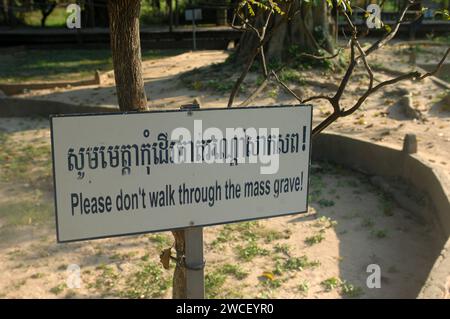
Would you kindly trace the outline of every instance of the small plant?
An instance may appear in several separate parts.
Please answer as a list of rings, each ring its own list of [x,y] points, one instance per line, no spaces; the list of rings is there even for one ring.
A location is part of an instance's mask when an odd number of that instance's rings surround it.
[[[274,247],[274,251],[277,253],[282,253],[287,256],[289,256],[290,252],[290,246],[287,244],[283,244],[277,243]]]
[[[269,97],[275,99],[278,97],[278,91],[277,89],[273,89],[269,91],[268,94]]]
[[[320,262],[316,260],[312,261],[309,260],[307,256],[304,255],[300,257],[293,257],[286,260],[283,266],[284,270],[298,270],[300,271],[306,268],[308,268],[315,267],[320,265]]]
[[[275,279],[269,280],[271,279],[268,279],[261,281],[261,284],[266,287],[272,289],[276,289],[280,287],[281,287],[282,283],[283,282],[279,279]]]
[[[218,271],[213,271],[215,272],[208,273],[206,274],[205,279],[205,293],[207,298],[216,298],[220,295],[222,286],[225,283],[226,277],[224,274]]]
[[[381,193],[380,196],[381,207],[382,211],[385,216],[393,216],[394,212],[394,204],[393,200],[390,195],[389,195],[385,193]]]
[[[307,245],[311,246],[317,244],[321,242],[325,239],[324,232],[323,230],[319,231],[320,232],[312,236],[307,237],[304,241]]]
[[[62,284],[60,284],[51,288],[50,291],[52,294],[57,295],[58,295],[63,292],[65,288],[67,288],[66,284],[64,283]]]
[[[341,294],[348,297],[352,298],[356,298],[360,297],[363,293],[362,288],[358,287],[346,282],[343,282],[341,285]]]
[[[59,265],[57,269],[58,271],[62,271],[67,269],[67,265],[66,264],[63,264]]]
[[[40,272],[36,273],[35,273],[30,276],[31,279],[39,279],[44,277],[45,275],[42,273],[38,273]]]
[[[301,282],[300,283],[298,287],[299,292],[304,293],[302,294],[307,294],[309,290],[310,285],[308,281],[306,280],[305,280]]]
[[[324,227],[325,229],[334,227],[337,225],[337,221],[332,220],[330,217],[322,216],[321,217],[317,219],[316,223],[313,225],[316,227]]]
[[[324,287],[325,291],[329,292],[339,287],[341,283],[341,281],[339,278],[335,277],[331,277],[321,282],[322,287]]]
[[[229,264],[225,264],[219,269],[220,273],[227,275],[233,275],[236,279],[241,280],[247,277],[248,275],[249,274],[240,267],[241,266]]]
[[[274,230],[270,229],[271,230],[267,230],[263,235],[264,236],[264,240],[266,243],[270,243],[276,240],[284,239],[288,239],[290,236],[290,232],[288,229],[285,233]]]
[[[159,249],[166,247],[171,245],[171,240],[167,235],[163,234],[151,234],[149,238],[150,241],[156,244]]]
[[[385,230],[374,230],[373,232],[372,230],[372,235],[376,237],[377,238],[381,239],[387,237],[387,231]]]
[[[139,270],[131,275],[126,281],[127,287],[124,292],[121,293],[122,297],[131,298],[154,298],[161,297],[164,293],[170,286],[170,280],[164,277],[163,276],[161,268],[159,265],[153,262],[145,262],[147,263],[142,263]]]
[[[331,207],[335,205],[335,202],[333,200],[321,199],[318,202],[318,203],[320,206],[321,207]]]
[[[255,241],[252,241],[245,246],[238,246],[236,247],[239,259],[241,259],[245,261],[249,261],[253,259],[254,257],[259,256],[265,256],[269,254],[269,251],[266,249],[260,248]]]
[[[111,292],[111,291],[115,286],[119,277],[119,276],[113,267],[105,265],[100,265],[96,267],[96,270],[100,270],[101,272],[97,277],[94,284],[90,286],[98,290],[102,291],[103,294],[106,294]]]

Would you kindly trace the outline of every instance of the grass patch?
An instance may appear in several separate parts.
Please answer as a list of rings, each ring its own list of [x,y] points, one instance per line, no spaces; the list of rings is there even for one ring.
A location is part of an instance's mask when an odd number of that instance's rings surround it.
[[[222,243],[231,242],[229,241],[240,239],[246,241],[254,241],[262,237],[267,236],[267,240],[273,239],[278,235],[267,233],[265,228],[261,227],[257,221],[253,221],[251,222],[235,223],[231,224],[227,224],[223,226],[215,240],[210,244],[215,248],[220,247]]]
[[[64,283],[53,287],[49,290],[52,294],[57,295],[61,294],[67,287],[65,283]]]
[[[325,229],[332,228],[336,226],[337,226],[337,221],[333,220],[329,217],[325,216],[320,216],[322,217],[318,218],[314,225],[316,227],[324,228]]]
[[[0,181],[7,182],[15,181],[32,184],[37,184],[44,179],[48,186],[51,182],[51,156],[50,145],[42,145],[38,146],[30,144],[25,144],[11,141],[11,139],[4,133],[0,140],[0,149],[2,150],[0,153]]]
[[[43,273],[38,273],[40,272],[36,273],[35,273],[30,276],[31,279],[39,279],[44,277],[46,275]]]
[[[331,277],[321,282],[321,286],[328,292],[333,290],[337,288],[341,285],[342,281],[339,278],[335,277]]]
[[[287,256],[291,255],[290,254],[290,247],[289,245],[285,243],[286,244],[281,244],[277,243],[274,247],[274,251],[277,253],[282,253]]]
[[[307,256],[304,255],[300,257],[294,257],[288,258],[282,266],[284,270],[293,271],[300,271],[306,268],[311,268],[316,267],[320,265],[320,262],[316,260],[310,261]]]
[[[0,68],[2,71],[0,77],[0,82],[13,83],[19,83],[25,81],[74,81],[84,79],[93,79],[95,70],[105,71],[112,70],[112,62],[111,51],[108,49],[94,49],[90,50],[82,49],[73,50],[55,49],[50,50],[36,49],[17,51],[16,54],[0,55]],[[182,50],[142,50],[142,61],[149,60],[180,54]]]
[[[126,288],[120,295],[121,297],[132,298],[154,298],[161,297],[171,285],[171,280],[164,277],[160,266],[153,262],[147,262],[141,264],[139,270],[132,274],[126,281]]]
[[[8,203],[0,205],[0,218],[5,219],[8,226],[36,225],[46,224],[52,220],[54,210],[53,209],[53,203],[45,201],[39,199],[38,201],[23,201],[16,203]]]
[[[228,264],[224,264],[218,271],[221,273],[225,275],[231,275],[236,278],[236,279],[241,280],[247,277],[248,276],[248,272],[244,271],[240,266],[236,265]]]
[[[345,282],[344,281],[341,285],[341,295],[352,298],[356,298],[360,297],[363,293],[363,292],[362,288],[354,286],[355,285]]]
[[[316,234],[312,236],[305,238],[304,242],[309,246],[311,246],[317,244],[321,242],[325,239],[324,233],[323,229]]]
[[[281,287],[282,283],[283,282],[279,279],[268,279],[260,281],[260,283],[263,287],[273,290],[271,289],[276,289],[280,287]]]
[[[171,246],[172,242],[172,240],[168,235],[162,234],[152,234],[147,238],[153,243],[155,243],[159,250],[166,247]]]
[[[269,252],[268,250],[260,247],[258,245],[255,241],[250,241],[247,245],[243,246],[240,245],[236,247],[238,258],[244,261],[250,261],[254,258],[258,256],[266,256],[270,253]]]
[[[219,297],[222,291],[222,289],[221,289],[224,284],[227,276],[220,271],[212,271],[214,272],[207,273],[205,276],[205,292],[206,298],[215,298]]]
[[[119,278],[118,274],[113,267],[106,265],[100,265],[95,268],[100,271],[94,283],[88,285],[88,288],[94,288],[100,291],[102,295],[114,295],[113,289],[114,289],[116,285]]]
[[[310,285],[308,281],[306,280],[305,280],[301,282],[300,283],[297,288],[299,292],[301,292],[303,294],[307,294],[309,290]]]
[[[320,207],[324,208],[322,207],[330,207],[334,206],[334,201],[322,198],[321,200],[320,198],[318,202],[317,202],[320,206]]]
[[[305,81],[302,76],[300,72],[294,69],[288,68],[284,68],[280,73],[279,78],[284,82],[288,82],[298,84],[305,84]]]

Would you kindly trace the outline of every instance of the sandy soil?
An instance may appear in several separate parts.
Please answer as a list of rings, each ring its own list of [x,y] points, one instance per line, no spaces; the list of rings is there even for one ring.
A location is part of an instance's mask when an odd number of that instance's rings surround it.
[[[419,139],[419,155],[424,157],[435,166],[449,173],[450,137],[450,111],[442,111],[445,89],[438,86],[429,79],[420,82],[407,81],[393,87],[386,87],[370,97],[359,111],[351,116],[337,120],[328,130],[372,140],[378,143],[395,147],[401,147],[404,135],[408,133],[415,133]],[[194,98],[200,98],[203,107],[225,107],[229,95],[217,92],[207,92],[186,87],[176,79],[185,72],[201,67],[224,61],[230,52],[218,51],[199,51],[185,53],[177,56],[144,62],[144,75],[149,103],[152,108],[177,108],[184,103],[191,103]],[[26,98],[54,100],[69,103],[87,105],[101,105],[117,107],[114,84],[114,80],[110,79],[104,86],[89,86],[81,88],[68,88],[34,91],[18,96]],[[414,69],[409,63],[409,57],[405,46],[396,46],[391,49],[383,50],[372,55],[369,60],[373,65],[401,71]],[[368,81],[361,66],[357,71],[342,101],[348,108],[363,93]],[[413,106],[423,114],[425,121],[410,120],[403,114],[398,106],[402,88],[411,93],[413,98]],[[296,104],[295,99],[278,89],[276,94],[263,94],[251,104],[255,105]],[[425,48],[417,57],[416,63],[420,65],[436,63],[446,48]],[[340,73],[325,73],[318,71],[305,71],[304,79],[314,78],[320,83],[329,83],[337,85],[342,77]],[[332,94],[334,90],[324,87],[301,85],[290,85],[305,97],[320,94]],[[314,101],[314,120],[316,124],[332,111],[326,101]],[[390,74],[376,72],[376,82],[392,78]],[[246,93],[238,95],[235,104],[236,106],[246,98]],[[217,81],[229,80],[217,77]]]
[[[368,177],[319,162],[313,172],[313,188],[317,190],[317,197],[312,203],[308,214],[270,219],[255,223],[235,224],[228,226],[208,227],[205,231],[207,270],[207,289],[210,297],[336,298],[341,297],[395,298],[416,296],[430,269],[437,252],[434,246],[433,228],[413,214],[399,207],[368,181]],[[170,234],[148,235],[57,245],[52,219],[37,225],[10,226],[0,217],[0,297],[119,297],[132,286],[143,297],[170,297],[170,285],[162,287],[153,281],[156,276],[168,280],[172,271],[162,271],[158,261],[159,252],[173,243]],[[333,124],[328,130],[399,148],[406,133],[416,133],[419,141],[419,156],[423,157],[441,172],[449,177],[450,129],[449,112],[441,111],[440,101],[443,90],[428,79],[421,83],[407,82],[401,86],[412,93],[414,103],[424,116],[425,121],[407,119],[398,109],[399,93],[397,88],[388,88],[372,96],[360,111]],[[201,99],[203,107],[224,107],[228,96],[217,91],[189,88],[176,79],[183,72],[222,61],[229,55],[225,51],[198,51],[144,63],[147,93],[152,107],[176,108],[197,98]],[[109,84],[99,87],[70,88],[29,92],[20,97],[55,100],[78,104],[115,106],[117,101],[112,79]],[[49,143],[49,131],[46,119],[0,119],[0,131],[5,131],[11,141],[23,144]],[[32,186],[12,181],[0,183],[0,207],[25,198],[32,198],[34,190]],[[274,88],[270,88],[252,104],[265,105],[296,103],[293,99],[280,90],[273,94]],[[78,264],[81,268],[82,289],[68,289],[64,284],[67,276],[66,267],[70,264]],[[387,67],[408,68],[407,61],[401,61],[400,54],[378,54],[373,57],[374,62]],[[382,272],[382,289],[369,289],[366,285],[368,264],[379,264]],[[367,81],[360,70],[342,102],[349,104],[362,93]],[[320,82],[338,83],[339,74],[306,71],[305,78],[315,77]],[[321,93],[332,94],[328,88],[296,86],[290,86],[305,96]],[[330,109],[322,100],[314,104],[314,122],[318,123]],[[159,293],[143,292],[141,287],[134,282],[134,278],[145,281]],[[151,276],[141,278],[147,260],[155,266]],[[242,258],[243,251],[257,254],[248,260]],[[431,62],[438,55],[434,52],[423,55]],[[388,74],[378,73],[376,77],[380,80],[390,78]],[[44,189],[42,197],[51,199],[51,191]],[[239,269],[231,271],[227,264],[238,265]],[[245,98],[245,94],[239,94],[236,105]],[[323,283],[327,278],[331,286]]]

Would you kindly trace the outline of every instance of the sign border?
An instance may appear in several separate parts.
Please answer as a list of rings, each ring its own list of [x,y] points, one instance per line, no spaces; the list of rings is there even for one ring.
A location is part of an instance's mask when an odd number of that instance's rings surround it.
[[[293,105],[278,105],[260,106],[238,107],[221,107],[215,108],[181,109],[154,110],[144,111],[115,112],[93,113],[80,113],[58,114],[52,114],[49,116],[50,124],[52,160],[54,200],[56,231],[56,235],[57,243],[66,243],[111,238],[163,232],[178,230],[189,228],[224,225],[234,223],[266,219],[291,215],[295,215],[308,212],[309,204],[310,173],[311,169],[312,134],[313,118],[313,104],[295,104]],[[242,219],[226,222],[213,223],[189,226],[139,232],[115,234],[113,235],[89,237],[79,239],[61,240],[59,230],[57,199],[56,182],[55,167],[54,150],[53,127],[53,118],[70,117],[97,116],[108,115],[122,115],[135,114],[168,113],[173,112],[194,114],[196,112],[222,110],[231,110],[254,109],[277,108],[301,107],[311,107],[311,118],[309,152],[308,179],[306,186],[306,211],[290,212],[281,214],[265,216],[260,218],[254,218]]]

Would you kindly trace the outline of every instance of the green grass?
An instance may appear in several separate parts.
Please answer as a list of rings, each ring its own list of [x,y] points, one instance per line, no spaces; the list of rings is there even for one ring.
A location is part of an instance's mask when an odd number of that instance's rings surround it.
[[[155,243],[158,249],[166,248],[170,246],[171,246],[173,240],[167,235],[163,234],[152,234],[147,238],[153,243]]]
[[[61,294],[67,287],[65,283],[64,283],[53,287],[49,290],[52,294],[57,295]]]
[[[54,9],[50,15],[46,19],[45,27],[66,27],[66,20],[69,14],[64,7],[59,7]],[[41,22],[42,14],[40,10],[32,10],[34,11],[23,12],[20,18],[27,26],[37,27],[41,27]]]
[[[250,261],[254,258],[258,256],[267,256],[269,253],[269,251],[258,246],[258,244],[254,241],[250,242],[244,246],[240,245],[236,247],[238,258],[244,261]]]
[[[319,231],[317,234],[310,236],[306,238],[305,238],[304,242],[309,246],[311,246],[317,244],[321,242],[325,239],[325,237],[323,233],[323,231]]]
[[[260,284],[264,287],[270,289],[270,290],[280,288],[282,284],[282,281],[279,279],[268,279],[260,281]]]
[[[30,276],[31,279],[39,279],[44,277],[46,275],[43,273],[38,273],[40,272],[36,273],[35,273]]]
[[[32,225],[39,225],[47,223],[52,220],[54,210],[53,209],[53,205],[51,201],[50,202],[42,200],[37,201],[22,200],[22,201],[10,203],[0,204],[0,218],[6,220],[6,225],[11,226]]]
[[[331,277],[321,282],[321,286],[328,292],[333,290],[337,288],[341,285],[342,281],[339,278],[335,277]]]
[[[298,290],[303,294],[307,294],[309,290],[310,285],[308,281],[306,280],[305,280],[301,282],[300,283],[298,286]]]
[[[382,210],[382,211],[385,216],[393,216],[394,214],[394,206],[395,208],[394,202],[392,196],[386,193],[382,192],[380,192],[379,195],[380,207]]]
[[[0,54],[0,83],[20,83],[24,81],[33,81],[37,82],[46,81],[74,81],[84,79],[93,79],[95,70],[105,71],[112,70],[112,62],[111,51],[108,49],[93,49],[89,50],[83,49],[70,50],[60,49],[45,50],[39,49],[17,51],[13,54]],[[150,60],[178,54],[182,52],[181,50],[142,50],[142,60]]]
[[[33,184],[33,182],[44,179],[49,183],[51,179],[51,156],[50,145],[40,145],[24,144],[12,141],[7,134],[0,134],[0,181],[7,182],[13,181],[18,182]],[[32,171],[35,173],[30,173]]]
[[[110,295],[114,295],[113,291],[116,285],[119,278],[119,274],[117,272],[112,266],[104,265],[100,265],[95,268],[101,273],[97,274],[95,282],[87,286],[90,288],[94,288],[100,292],[103,296]]]
[[[341,295],[343,295],[350,298],[356,298],[360,297],[363,293],[362,288],[354,286],[355,285],[345,282],[344,281],[341,285]]]
[[[219,268],[219,272],[225,275],[230,275],[234,277],[235,277],[235,279],[241,280],[247,277],[248,276],[248,272],[244,271],[239,265],[225,264]]]
[[[305,81],[302,76],[300,72],[296,70],[289,68],[284,68],[280,73],[279,78],[280,76],[280,80],[282,80],[284,82],[299,84],[304,84]]]
[[[320,262],[316,260],[310,261],[307,256],[304,255],[300,257],[294,257],[288,258],[282,266],[283,270],[294,271],[300,271],[306,268],[311,268],[316,267],[320,265]]]
[[[205,275],[205,292],[206,298],[215,298],[219,297],[222,291],[222,289],[221,289],[224,284],[226,279],[226,275],[221,272],[216,270]]]
[[[140,264],[140,268],[134,273],[129,276],[126,281],[126,288],[120,294],[121,297],[132,298],[155,298],[163,296],[163,295],[171,285],[171,280],[165,276],[164,276],[160,265],[154,262],[147,262]]]
[[[333,200],[321,199],[318,202],[318,203],[322,208],[325,207],[331,207],[335,205],[335,202]]]
[[[281,244],[277,243],[274,247],[274,251],[277,253],[281,253],[287,256],[291,255],[290,254],[290,247],[289,245],[285,243],[286,244]]]
[[[259,225],[259,223],[255,221],[247,222],[227,224],[222,227],[219,232],[216,238],[212,241],[211,246],[214,248],[220,248],[221,244],[235,240],[239,239],[245,241],[254,241],[260,238],[264,238],[268,242],[275,240],[281,235],[275,231],[269,230]]]
[[[8,226],[13,226],[33,224],[41,224],[51,220],[53,213],[53,202],[44,196],[50,189],[52,184],[50,145],[42,145],[22,144],[11,140],[7,134],[0,134],[0,182],[13,183],[22,185],[33,189],[32,193],[23,198],[5,202],[0,205],[0,218],[5,219]]]

